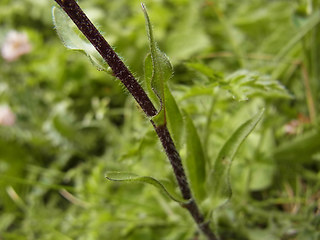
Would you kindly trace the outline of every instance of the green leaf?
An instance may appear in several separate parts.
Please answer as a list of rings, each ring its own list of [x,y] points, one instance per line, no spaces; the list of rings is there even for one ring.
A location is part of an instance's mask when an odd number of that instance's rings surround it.
[[[180,101],[183,101],[190,98],[201,96],[213,96],[214,94],[214,88],[218,85],[214,84],[209,84],[211,85],[201,86],[197,86],[197,85],[189,87],[190,86],[181,86],[180,88],[184,90],[184,94],[183,95],[180,99]],[[216,95],[215,97],[217,97]]]
[[[204,75],[209,78],[210,82],[218,82],[223,80],[223,75],[222,73],[217,71],[210,67],[202,63],[196,62],[189,62],[191,63],[186,63],[186,66],[191,69],[196,71]]]
[[[293,97],[280,82],[271,78],[270,76],[261,74],[261,73],[245,70],[239,70],[233,73],[226,77],[222,74],[207,66],[201,63],[187,63],[186,66],[195,71],[206,77],[209,81],[209,83],[201,86],[197,85],[192,87],[188,89],[183,97],[183,99],[189,98],[194,96],[205,95],[214,95],[214,90],[217,86],[227,91],[231,94],[232,98],[238,101],[244,101],[254,96],[260,96],[268,98],[285,98],[289,99]]]
[[[158,126],[168,123],[169,130],[178,149],[181,147],[181,144],[183,132],[183,119],[181,113],[175,100],[171,93],[169,88],[167,82],[172,76],[173,70],[170,62],[168,58],[164,53],[160,51],[154,39],[153,34],[151,23],[148,14],[144,5],[142,4],[143,11],[145,16],[147,32],[149,40],[150,50],[151,53],[146,57],[145,62],[145,78],[146,86],[149,96],[155,105],[160,109],[157,115],[153,119]]]
[[[253,130],[261,119],[264,111],[264,109],[257,113],[254,117],[243,124],[237,129],[227,141],[221,149],[215,162],[209,177],[208,187],[208,191],[210,194],[209,202],[211,210],[215,209],[221,206],[227,202],[230,198],[232,193],[231,190],[229,179],[230,168],[235,155],[238,150],[240,146],[246,138]]]
[[[167,41],[165,41],[167,51],[172,57],[174,62],[180,62],[183,60],[190,59],[191,57],[203,52],[203,50],[211,47],[210,39],[205,29],[205,24],[201,21],[203,20],[202,11],[202,1],[189,1],[188,6],[184,11],[180,11],[177,9],[175,16],[178,21],[174,22],[171,27],[172,29],[168,33],[167,37]]]
[[[182,147],[182,140],[184,127],[184,123],[182,115],[180,110],[173,96],[170,91],[168,86],[165,86],[166,109],[166,119],[168,124],[168,128],[171,135],[178,150]]]
[[[248,100],[249,97],[256,95],[267,97],[276,98],[293,98],[287,91],[283,85],[278,81],[272,79],[266,75],[262,75],[256,72],[251,72],[247,70],[239,70],[232,74],[227,77],[225,81],[227,85],[221,86],[225,89],[229,91],[236,100],[241,101]]]
[[[273,182],[274,177],[275,169],[274,165],[267,162],[253,162],[250,166],[250,180],[249,189],[252,191],[260,191],[270,187]]]
[[[160,51],[154,39],[153,34],[151,23],[145,7],[142,3],[142,7],[145,17],[146,25],[150,48],[152,64],[152,70],[151,85],[146,88],[151,88],[158,98],[161,107],[157,115],[153,119],[157,125],[162,125],[166,123],[166,113],[165,109],[166,105],[165,100],[165,91],[166,83],[172,76],[173,71],[172,66],[168,58],[164,53]],[[146,62],[146,67],[149,74],[150,72],[150,66],[149,62]],[[148,61],[148,56],[146,60]]]
[[[171,134],[177,149],[180,149],[182,144],[183,126],[183,119],[179,108],[175,100],[170,91],[170,90],[166,83],[164,86],[164,97],[166,100],[166,105],[165,112],[169,130]],[[157,107],[161,107],[159,103],[159,99],[153,90],[151,86],[152,72],[153,68],[152,63],[151,54],[148,54],[145,60],[145,85],[149,96],[152,101]]]
[[[312,156],[319,152],[320,146],[320,131],[317,129],[313,129],[295,137],[295,138],[290,140],[283,143],[278,147],[274,150],[273,155],[274,159],[278,162],[286,164],[288,163],[292,164],[301,163],[305,163],[313,160]]]
[[[280,62],[286,55],[289,51],[293,49],[293,47],[299,43],[300,43],[301,39],[302,39],[313,29],[314,29],[317,24],[319,24],[320,20],[320,11],[314,11],[314,13],[310,16],[308,20],[306,20],[304,24],[299,28],[299,30],[295,36],[291,37],[290,41],[281,49],[277,55],[274,60],[276,62]]]
[[[76,30],[75,25],[70,19],[66,13],[59,8],[53,7],[52,11],[53,19],[54,24],[57,32],[61,40],[66,47],[72,50],[78,50],[83,52],[87,55],[94,66],[100,71],[107,71],[109,67],[101,56],[93,46],[93,45],[86,40],[80,38],[79,34]]]
[[[205,191],[206,169],[206,162],[201,141],[192,120],[188,114],[185,114],[185,118],[186,146],[187,150],[186,159],[186,167],[190,182],[192,190],[196,199],[201,201],[205,196]]]
[[[105,176],[108,180],[114,181],[127,182],[137,182],[146,183],[152,185],[157,188],[163,192],[171,199],[177,202],[183,204],[188,202],[185,200],[177,194],[174,190],[172,185],[169,181],[159,180],[156,179],[152,177],[146,176],[139,176],[132,173],[122,172],[107,172]]]
[[[151,54],[149,53],[145,59],[144,65],[145,81],[145,86],[149,97],[158,110],[159,109],[161,108],[161,103],[160,105],[159,99],[157,95],[154,91],[152,87],[153,66],[152,61]]]

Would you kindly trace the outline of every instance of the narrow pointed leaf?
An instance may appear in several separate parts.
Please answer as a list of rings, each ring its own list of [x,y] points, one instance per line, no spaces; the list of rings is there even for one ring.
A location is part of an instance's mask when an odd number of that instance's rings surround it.
[[[73,22],[69,19],[66,13],[64,13],[61,9],[57,7],[53,7],[52,11],[53,19],[54,24],[57,32],[61,40],[66,47],[72,50],[76,50],[83,51],[89,58],[92,63],[98,70],[103,71],[101,70],[105,71],[109,68],[107,64],[97,51],[92,45],[92,44],[85,40],[81,38],[75,30],[74,26],[75,26]]]
[[[109,180],[114,181],[127,182],[138,183],[136,182],[146,183],[152,185],[157,188],[163,192],[171,199],[179,203],[183,204],[188,202],[181,197],[173,190],[173,186],[168,181],[158,180],[152,177],[146,176],[139,176],[132,173],[122,172],[109,172],[107,173],[106,174],[106,178]]]
[[[166,119],[168,124],[168,128],[171,134],[175,144],[179,151],[182,146],[182,140],[183,136],[184,124],[183,118],[180,110],[173,96],[170,91],[169,87],[165,86],[166,109]]]
[[[164,97],[166,100],[166,109],[165,107],[166,115],[166,120],[168,124],[168,127],[173,139],[176,146],[179,151],[182,145],[183,125],[184,125],[182,116],[179,108],[175,100],[170,91],[170,90],[166,83],[164,86]],[[157,108],[161,107],[159,103],[159,99],[153,90],[151,84],[152,74],[153,68],[152,63],[151,54],[148,54],[145,60],[145,64],[144,68],[145,72],[145,86],[148,92],[148,95]]]
[[[161,107],[159,99],[157,95],[153,90],[151,82],[152,82],[153,68],[151,54],[149,53],[145,59],[144,66],[144,71],[145,77],[144,75],[145,83],[145,87],[147,91],[149,97],[158,110],[159,109],[162,108]]]
[[[295,36],[291,37],[291,39],[278,53],[274,60],[276,62],[280,62],[286,55],[296,44],[300,43],[301,39],[313,29],[314,29],[317,24],[319,24],[320,20],[320,11],[314,11],[313,13],[304,24],[305,25],[301,26],[299,30]]]
[[[186,167],[189,178],[190,179],[191,187],[196,199],[200,201],[205,197],[205,190],[206,168],[206,163],[202,145],[199,136],[191,118],[185,113],[185,125],[187,154],[186,159]]]
[[[150,20],[144,5],[142,7],[145,17],[147,32],[150,48],[152,64],[152,75],[150,83],[151,83],[151,88],[158,98],[161,107],[157,115],[153,119],[157,125],[162,125],[166,123],[166,114],[165,109],[166,105],[165,100],[165,89],[166,83],[172,76],[173,71],[172,66],[167,56],[158,48],[153,36],[153,32]]]
[[[231,189],[229,179],[230,168],[234,157],[240,146],[246,138],[253,130],[261,119],[263,114],[264,110],[262,110],[252,118],[240,126],[232,135],[227,141],[222,148],[219,153],[209,177],[208,188],[209,186],[208,192],[210,192],[210,207],[212,210],[223,205],[230,199],[231,195]]]

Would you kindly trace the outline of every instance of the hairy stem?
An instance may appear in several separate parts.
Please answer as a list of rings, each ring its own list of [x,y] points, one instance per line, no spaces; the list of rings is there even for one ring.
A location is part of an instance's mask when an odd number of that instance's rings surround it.
[[[85,14],[77,3],[73,0],[55,0],[69,16],[79,29],[97,50],[103,58],[108,64],[112,70],[115,76],[121,81],[143,110],[148,117],[153,116],[157,114],[157,111],[145,92],[129,70],[112,48]]]
[[[112,70],[114,74],[124,85],[135,99],[147,116],[153,116],[157,114],[157,111],[146,93],[135,78],[108,43],[99,32],[74,0],[55,0],[62,8],[96,49],[108,64]],[[166,125],[156,126],[154,122],[150,120],[160,140],[168,158],[171,164],[182,195],[185,200],[190,200],[182,206],[188,210],[201,231],[207,236],[208,240],[215,240],[217,239],[210,228],[208,222],[206,222],[197,205],[193,198],[182,163],[181,158],[176,148]]]
[[[184,199],[191,201],[183,205],[189,212],[192,216],[194,220],[203,233],[206,235],[209,240],[215,240],[217,239],[211,230],[208,222],[206,222],[197,205],[193,198],[185,173],[179,153],[178,153],[173,141],[166,125],[157,126],[152,122],[153,125],[165,151],[170,162],[172,166],[181,192]]]

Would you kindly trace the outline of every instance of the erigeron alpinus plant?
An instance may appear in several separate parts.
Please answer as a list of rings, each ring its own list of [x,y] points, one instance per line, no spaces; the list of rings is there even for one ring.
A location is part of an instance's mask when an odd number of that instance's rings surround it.
[[[153,35],[151,24],[145,6],[142,6],[145,18],[150,51],[145,60],[145,83],[146,89],[143,89],[133,75],[74,0],[55,0],[65,12],[58,8],[53,8],[54,23],[57,31],[65,46],[71,49],[83,51],[97,69],[110,73],[120,80],[139,105],[154,128],[172,167],[180,193],[179,195],[174,191],[175,187],[167,183],[148,176],[138,176],[132,173],[120,172],[107,172],[106,178],[113,181],[142,182],[150,184],[161,190],[172,200],[176,201],[189,212],[202,233],[210,240],[218,239],[210,222],[214,210],[226,203],[231,196],[231,190],[229,180],[229,172],[232,161],[241,144],[255,127],[262,117],[263,110],[241,125],[229,138],[225,143],[214,161],[206,161],[202,144],[192,119],[178,105],[168,86],[168,81],[172,78],[173,68],[168,58],[158,47]],[[252,91],[262,91],[269,88],[280,93],[284,90],[278,83],[263,79],[251,73],[241,71],[236,73],[225,80],[221,79],[213,85],[220,85],[228,90],[239,94],[244,98]],[[89,41],[82,40],[74,30],[68,16]],[[210,75],[210,68],[194,65],[192,67],[205,74]],[[186,146],[186,158],[183,166],[179,151],[181,146]]]

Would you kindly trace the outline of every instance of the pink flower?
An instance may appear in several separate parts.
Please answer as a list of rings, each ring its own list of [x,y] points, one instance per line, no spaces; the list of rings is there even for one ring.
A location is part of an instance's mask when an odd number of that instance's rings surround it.
[[[1,125],[6,126],[11,126],[15,123],[16,117],[15,115],[7,105],[0,105],[0,127]]]
[[[284,125],[284,130],[286,134],[291,135],[297,134],[298,126],[299,128],[300,122],[297,120],[293,120],[288,123]]]
[[[303,130],[303,126],[310,123],[310,119],[302,114],[300,112],[297,119],[295,119],[291,120],[291,121],[284,125],[284,129],[285,133],[289,135],[293,135],[297,134]]]
[[[7,35],[5,40],[2,46],[1,51],[2,56],[7,62],[11,62],[17,60],[20,56],[30,52],[31,50],[31,44],[29,43],[28,36],[24,33],[20,33],[16,31],[10,31]]]

